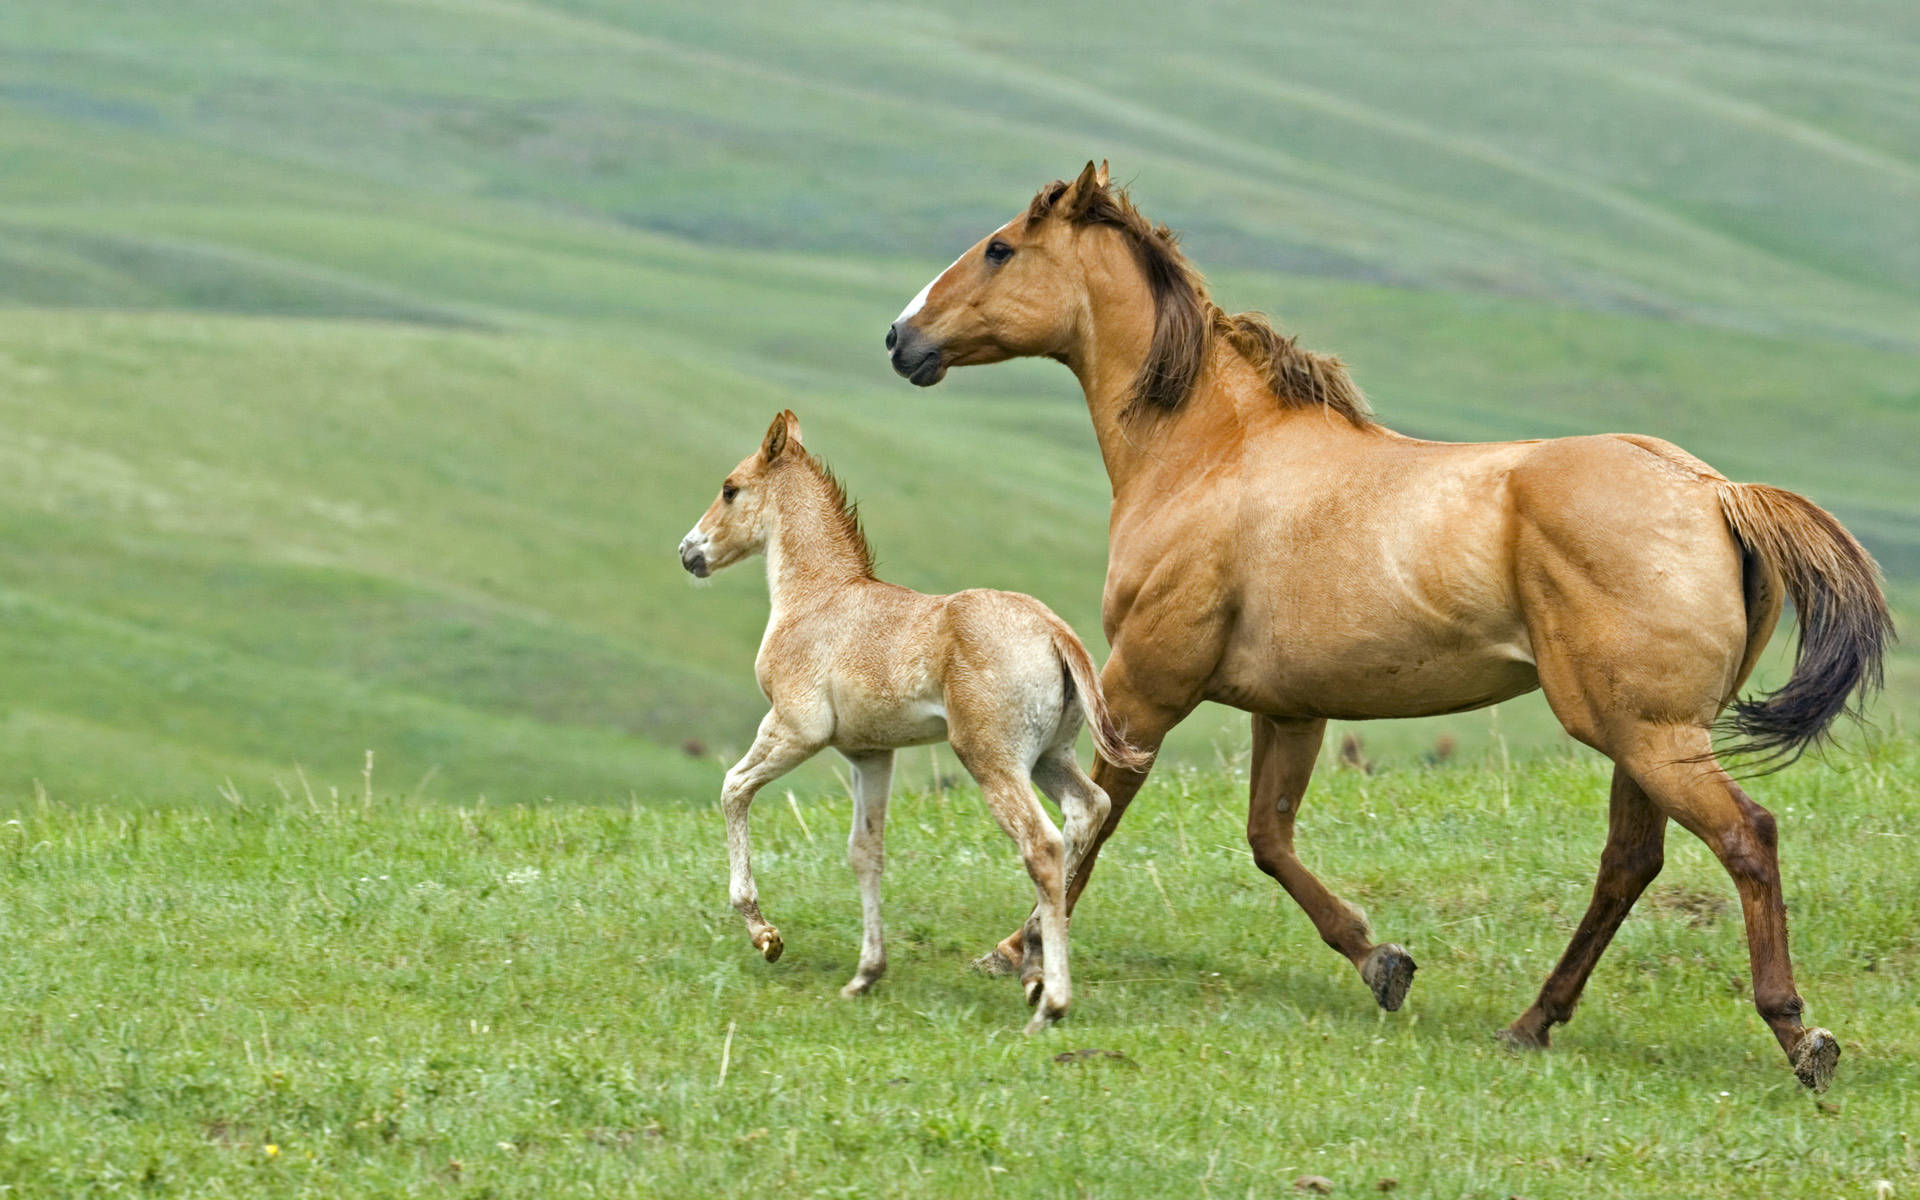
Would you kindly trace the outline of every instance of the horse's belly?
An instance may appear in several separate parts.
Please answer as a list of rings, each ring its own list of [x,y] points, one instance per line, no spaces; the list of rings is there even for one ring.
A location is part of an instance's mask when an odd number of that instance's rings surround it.
[[[891,749],[946,741],[948,734],[947,716],[944,704],[938,698],[911,701],[882,709],[870,708],[838,713],[833,741],[835,748],[847,751]]]
[[[1530,646],[1523,635],[1450,650],[1416,646],[1398,648],[1369,645],[1318,648],[1317,653],[1255,656],[1228,665],[1214,699],[1270,716],[1353,720],[1429,716],[1483,707],[1536,689],[1540,685]]]

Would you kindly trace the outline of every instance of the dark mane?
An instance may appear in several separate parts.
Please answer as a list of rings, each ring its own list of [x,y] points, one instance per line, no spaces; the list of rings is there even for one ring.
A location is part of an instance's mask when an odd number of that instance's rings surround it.
[[[864,577],[874,578],[874,556],[860,521],[857,502],[850,499],[845,487],[823,460],[810,452],[806,452],[805,460],[826,489],[835,525],[845,541],[857,556]]]
[[[1113,227],[1125,236],[1146,278],[1155,307],[1155,326],[1148,357],[1136,379],[1126,413],[1175,412],[1184,405],[1207,361],[1214,337],[1222,337],[1263,376],[1277,399],[1287,407],[1323,406],[1362,427],[1373,424],[1367,401],[1338,358],[1300,348],[1295,338],[1282,336],[1260,312],[1228,314],[1212,302],[1204,279],[1179,249],[1177,234],[1164,224],[1155,225],[1139,212],[1124,189],[1101,187],[1075,222]],[[1057,180],[1038,191],[1027,211],[1029,221],[1045,220],[1070,185]]]

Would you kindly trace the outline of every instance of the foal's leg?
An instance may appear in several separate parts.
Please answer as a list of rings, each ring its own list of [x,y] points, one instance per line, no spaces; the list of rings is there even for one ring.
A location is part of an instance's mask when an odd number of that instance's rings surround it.
[[[886,969],[880,886],[884,860],[884,825],[894,760],[892,750],[860,755],[846,755],[852,768],[853,809],[849,839],[849,860],[858,878],[862,901],[863,933],[858,972],[843,988],[840,995],[851,998],[865,993]]]
[[[1294,849],[1294,823],[1322,744],[1325,721],[1283,722],[1257,715],[1252,718],[1253,733],[1247,837],[1257,865],[1279,883],[1310,918],[1325,943],[1348,958],[1360,972],[1382,1008],[1393,1012],[1401,1007],[1417,966],[1398,944],[1374,944],[1368,921],[1359,909],[1335,895],[1301,863]]]
[[[1748,943],[1754,1003],[1804,1085],[1821,1092],[1830,1083],[1841,1049],[1829,1030],[1802,1025],[1803,1003],[1793,982],[1778,861],[1776,821],[1768,811],[1750,799],[1713,758],[1707,729],[1642,725],[1629,743],[1631,750],[1618,758],[1659,808],[1706,843],[1730,875],[1740,895]]]
[[[1200,699],[1199,685],[1160,671],[1150,673],[1131,669],[1118,639],[1101,676],[1102,689],[1115,722],[1131,745],[1150,753],[1156,753],[1168,732],[1189,714]],[[1109,807],[1067,884],[1066,904],[1069,915],[1086,887],[1102,845],[1113,835],[1126,810],[1147,779],[1147,770],[1135,771],[1121,768],[1097,759],[1091,779],[1109,799]],[[974,967],[996,974],[1017,974],[1023,960],[1024,924],[976,961]]]
[[[1565,953],[1543,986],[1535,1003],[1502,1033],[1502,1039],[1512,1045],[1531,1048],[1548,1047],[1551,1026],[1569,1021],[1587,980],[1629,910],[1663,865],[1663,847],[1667,818],[1625,768],[1616,765],[1610,795],[1609,832],[1591,902]]]
[[[776,713],[770,712],[763,720],[750,751],[726,774],[722,792],[722,807],[726,822],[730,869],[730,900],[745,921],[753,944],[769,963],[778,960],[784,948],[778,931],[762,917],[751,869],[749,811],[757,790],[811,758],[818,748],[781,723]]]
[[[1073,878],[1080,863],[1091,850],[1111,808],[1106,793],[1080,768],[1072,741],[1045,753],[1032,769],[1032,781],[1060,807],[1064,818],[1065,870],[1068,880]],[[1037,999],[1044,975],[1044,949],[1036,913],[1025,928],[1020,976],[1030,1004]]]
[[[956,741],[954,749],[977,781],[996,820],[1019,847],[1037,894],[1036,912],[1043,959],[1038,991],[1030,984],[1027,989],[1029,1003],[1037,1006],[1025,1032],[1034,1033],[1064,1016],[1072,998],[1068,966],[1065,860],[1064,841],[1029,786],[1026,769],[997,753],[990,755]]]

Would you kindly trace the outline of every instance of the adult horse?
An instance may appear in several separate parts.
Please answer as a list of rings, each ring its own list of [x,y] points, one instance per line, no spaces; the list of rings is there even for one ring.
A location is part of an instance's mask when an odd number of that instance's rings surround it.
[[[1407,438],[1378,425],[1340,362],[1282,338],[1261,315],[1223,313],[1165,226],[1153,226],[1092,162],[1075,180],[1046,185],[1022,213],[972,247],[908,304],[886,335],[894,369],[921,387],[936,384],[950,367],[1042,355],[1066,363],[1082,385],[1113,492],[1103,624],[1112,649],[1101,683],[1130,742],[1151,751],[1203,699],[1254,714],[1248,837],[1257,864],[1283,886],[1390,1011],[1403,1001],[1415,964],[1400,946],[1375,943],[1364,914],[1332,893],[1295,855],[1294,822],[1329,719],[1400,718],[1471,710],[1540,688],[1568,733],[1614,760],[1607,841],[1589,908],[1535,1002],[1502,1033],[1513,1045],[1547,1047],[1551,1026],[1568,1021],[1590,972],[1635,900],[1660,869],[1669,818],[1704,840],[1732,878],[1742,901],[1756,1005],[1804,1085],[1824,1089],[1840,1054],[1832,1033],[1805,1025],[1790,966],[1773,818],[1738,786],[1715,758],[1709,733],[1724,711],[1745,752],[1790,759],[1818,739],[1853,696],[1876,687],[1892,626],[1873,560],[1835,519],[1803,497],[1771,486],[1735,483],[1663,440],[1626,434],[1487,444],[1446,444]],[[1801,624],[1796,668],[1786,685],[1761,699],[1737,699],[1782,610],[1791,597]],[[1146,777],[1101,761],[1094,776],[1113,801],[1104,841]],[[1010,967],[1023,953],[1018,933],[988,956]],[[1087,884],[1099,841],[1070,885],[1069,905]]]

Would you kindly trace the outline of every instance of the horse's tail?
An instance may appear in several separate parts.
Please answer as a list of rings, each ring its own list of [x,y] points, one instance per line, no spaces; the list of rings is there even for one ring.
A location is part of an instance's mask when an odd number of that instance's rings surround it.
[[[1884,655],[1895,634],[1878,567],[1870,555],[1836,518],[1803,496],[1768,485],[1726,483],[1718,489],[1722,511],[1745,553],[1761,561],[1756,566],[1777,572],[1796,611],[1800,638],[1793,671],[1785,685],[1765,696],[1735,702],[1725,722],[1741,739],[1731,751],[1758,754],[1771,770],[1785,765],[1825,738],[1833,721],[1845,711],[1858,718],[1867,696],[1882,685]]]
[[[1100,756],[1115,766],[1134,771],[1143,771],[1152,763],[1154,755],[1130,745],[1114,722],[1090,656],[1077,635],[1057,617],[1052,622],[1052,641],[1058,656]],[[1071,694],[1067,699],[1070,704],[1075,697]]]

